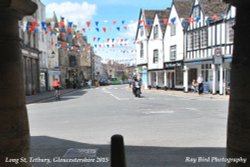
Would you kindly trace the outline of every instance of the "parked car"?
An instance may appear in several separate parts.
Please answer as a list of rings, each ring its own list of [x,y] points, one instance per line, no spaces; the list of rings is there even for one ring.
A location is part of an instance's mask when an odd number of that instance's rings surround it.
[[[114,85],[122,84],[121,80],[119,80],[116,78],[111,78],[111,84]]]
[[[107,79],[100,79],[99,84],[101,85],[99,86],[104,86],[109,84]]]

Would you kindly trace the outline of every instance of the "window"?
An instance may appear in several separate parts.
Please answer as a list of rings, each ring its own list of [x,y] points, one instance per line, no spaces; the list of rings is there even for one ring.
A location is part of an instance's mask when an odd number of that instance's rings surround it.
[[[140,50],[140,57],[143,58],[144,54],[144,47],[142,42],[141,41]]]
[[[176,45],[172,46],[170,46],[170,60],[176,60]]]
[[[235,23],[235,20],[232,20],[228,21],[227,25],[228,33],[227,31],[229,42],[233,42],[234,38],[234,32],[233,27]]]
[[[144,34],[144,29],[142,28],[140,28],[140,35],[143,36]]]
[[[208,42],[207,35],[207,29],[202,29],[200,32],[200,37],[201,37],[200,41],[201,45],[202,48],[207,47],[207,40]]]
[[[193,48],[193,33],[191,32],[190,31],[187,35],[187,50],[192,50]]]
[[[199,6],[195,6],[193,9],[193,18],[195,18],[200,17],[200,13]]]
[[[159,35],[158,29],[158,25],[155,25],[154,28],[154,39],[158,38],[159,37],[158,33]]]
[[[176,34],[176,24],[171,24],[170,28],[171,26],[170,34],[171,32],[171,36],[177,35]]]
[[[182,67],[177,67],[176,70],[176,85],[183,85],[183,72]]]
[[[200,48],[199,47],[199,43],[200,41],[199,37],[200,39],[199,31],[198,30],[194,31],[193,35],[194,33],[193,39],[194,45],[194,49]]]
[[[153,52],[153,63],[158,63],[158,49],[155,49]]]

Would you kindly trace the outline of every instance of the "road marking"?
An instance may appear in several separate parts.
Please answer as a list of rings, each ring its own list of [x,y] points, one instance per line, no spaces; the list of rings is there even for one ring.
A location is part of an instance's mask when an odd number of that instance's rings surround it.
[[[145,112],[143,113],[148,115],[151,114],[171,114],[175,112],[171,110],[168,111],[166,110],[164,111],[151,111]]]
[[[116,99],[121,101],[122,100],[129,100],[129,98],[120,98],[116,96],[111,93],[109,94],[114,97]]]
[[[183,108],[187,110],[198,111],[196,108]]]

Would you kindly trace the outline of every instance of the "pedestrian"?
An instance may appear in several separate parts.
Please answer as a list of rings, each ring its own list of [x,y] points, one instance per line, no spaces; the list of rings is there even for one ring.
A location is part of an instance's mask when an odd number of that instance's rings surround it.
[[[197,82],[195,79],[193,79],[191,89],[194,91],[192,92],[197,92],[198,83]]]
[[[197,79],[198,87],[198,92],[199,94],[203,93],[203,78],[201,73]]]

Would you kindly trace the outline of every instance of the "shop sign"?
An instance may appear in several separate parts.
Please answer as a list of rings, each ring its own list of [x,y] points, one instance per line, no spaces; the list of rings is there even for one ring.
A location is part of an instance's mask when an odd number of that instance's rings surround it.
[[[167,69],[173,69],[173,68],[182,66],[182,63],[180,62],[175,62],[173,63],[165,63],[164,67]]]
[[[185,65],[198,65],[207,64],[211,64],[214,62],[211,60],[198,60],[200,61],[189,62],[185,62]]]
[[[61,74],[61,72],[59,71],[49,71],[49,75],[56,76],[62,75]]]
[[[214,53],[214,64],[222,64],[223,60],[222,62],[222,52],[221,48],[215,48]]]

